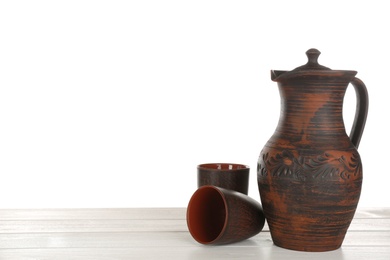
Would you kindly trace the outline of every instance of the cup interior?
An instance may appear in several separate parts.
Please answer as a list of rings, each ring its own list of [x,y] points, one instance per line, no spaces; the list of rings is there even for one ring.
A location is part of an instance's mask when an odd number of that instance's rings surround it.
[[[225,200],[219,190],[211,186],[203,186],[194,193],[190,200],[187,211],[187,222],[189,230],[194,239],[200,243],[205,244],[209,244],[216,240],[222,233],[226,225],[227,219],[227,212]]]

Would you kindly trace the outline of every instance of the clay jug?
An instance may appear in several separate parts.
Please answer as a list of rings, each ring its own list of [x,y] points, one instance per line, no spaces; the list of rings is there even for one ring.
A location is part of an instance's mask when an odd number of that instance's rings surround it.
[[[281,100],[281,111],[278,125],[273,135],[265,145],[259,156],[257,176],[261,201],[274,244],[281,247],[301,251],[325,251],[334,250],[340,247],[357,208],[362,186],[362,163],[357,149],[364,129],[368,110],[368,95],[364,83],[355,76],[357,71],[333,70],[318,64],[319,50],[311,49],[306,52],[308,59],[308,63],[291,71],[271,71],[271,79],[278,83]],[[350,135],[347,135],[342,117],[343,99],[350,82],[356,91],[357,109]]]

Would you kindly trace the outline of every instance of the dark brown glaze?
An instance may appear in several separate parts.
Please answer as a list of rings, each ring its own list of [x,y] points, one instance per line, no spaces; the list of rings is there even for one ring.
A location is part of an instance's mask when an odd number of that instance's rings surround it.
[[[195,240],[202,244],[215,244],[213,245],[226,244],[241,241],[249,238],[259,233],[263,228],[265,220],[260,203],[249,197],[239,192],[233,191],[210,185],[206,185],[199,188],[192,196],[188,205],[187,212],[187,225],[190,232]]]
[[[247,165],[228,163],[210,163],[198,165],[197,169],[197,173],[198,187],[206,185],[212,185],[240,192],[244,194],[248,194],[249,174],[250,169]]]
[[[349,71],[334,71],[322,66],[317,69],[311,60],[316,61],[320,52],[309,50],[309,59],[310,66],[302,66],[290,72],[283,72],[277,71],[272,73],[273,80],[278,82],[281,99],[281,110],[279,123],[273,135],[266,144],[260,154],[258,162],[258,185],[265,216],[269,225],[272,238],[275,244],[285,248],[302,251],[325,251],[334,250],[340,247],[356,210],[360,195],[362,182],[362,164],[357,148],[363,131],[368,109],[368,98],[366,89],[363,83],[354,77],[357,72]],[[351,81],[356,89],[358,100],[357,114],[350,138],[346,133],[342,116],[343,99],[348,85]],[[318,56],[314,59],[310,57],[313,53]]]

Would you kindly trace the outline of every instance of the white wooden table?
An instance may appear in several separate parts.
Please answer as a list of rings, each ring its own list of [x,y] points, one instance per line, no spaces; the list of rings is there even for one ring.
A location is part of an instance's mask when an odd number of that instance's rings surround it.
[[[378,260],[383,259],[390,260],[390,208],[374,208],[358,209],[354,219],[344,241],[342,248],[334,251],[319,253],[299,252],[283,249],[273,245],[267,225],[261,233],[247,240],[233,244],[221,246],[205,246],[197,243],[188,232],[185,219],[185,208],[135,208],[128,209],[0,209],[0,259],[52,259],[151,259],[288,259],[321,259],[332,260],[341,259],[346,260],[367,259]]]

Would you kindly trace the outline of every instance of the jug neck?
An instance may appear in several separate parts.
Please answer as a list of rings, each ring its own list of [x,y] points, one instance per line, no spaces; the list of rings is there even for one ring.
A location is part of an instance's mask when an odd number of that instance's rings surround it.
[[[285,145],[291,144],[294,147],[306,148],[321,146],[332,146],[336,149],[351,147],[351,143],[346,133],[344,123],[342,116],[343,101],[347,86],[347,84],[336,84],[307,86],[300,83],[291,82],[287,84],[278,83],[281,100],[281,109],[279,122],[275,134],[279,138],[286,139]]]

